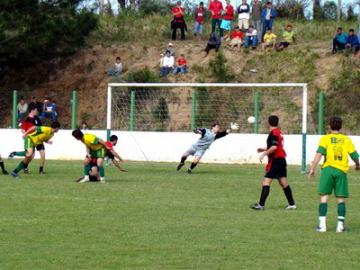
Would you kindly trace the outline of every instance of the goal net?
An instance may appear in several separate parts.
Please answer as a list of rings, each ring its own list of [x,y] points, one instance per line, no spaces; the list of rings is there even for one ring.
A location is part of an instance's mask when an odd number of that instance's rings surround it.
[[[243,84],[239,83],[233,84],[209,83],[208,84],[192,83],[109,83],[108,88],[107,129],[127,131],[154,131],[183,132],[192,130],[197,127],[208,127],[217,122],[224,127],[228,127],[230,122],[237,122],[240,127],[238,133],[268,133],[267,121],[268,115],[275,114],[280,117],[282,130],[286,134],[303,134],[302,170],[306,170],[306,151],[305,153],[307,126],[307,85],[294,83],[282,84]],[[255,123],[248,123],[247,119],[251,116],[255,116]]]

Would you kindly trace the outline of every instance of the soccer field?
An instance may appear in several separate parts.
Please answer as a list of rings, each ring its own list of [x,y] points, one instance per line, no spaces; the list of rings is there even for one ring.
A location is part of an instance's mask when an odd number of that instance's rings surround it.
[[[126,163],[127,173],[120,173],[113,166],[106,169],[108,184],[92,183],[78,184],[73,181],[82,174],[82,161],[48,161],[45,175],[37,175],[37,160],[30,167],[32,173],[28,175],[21,174],[21,180],[15,180],[9,176],[0,175],[1,236],[0,255],[1,269],[360,269],[360,216],[359,212],[360,178],[353,170],[350,174],[350,190],[352,197],[347,205],[347,225],[351,232],[340,234],[335,233],[336,213],[334,198],[329,202],[328,233],[316,233],[318,200],[317,191],[318,174],[315,182],[310,183],[305,176],[300,174],[298,167],[289,167],[289,179],[298,208],[294,211],[284,211],[286,200],[277,183],[273,183],[265,211],[253,211],[248,206],[258,200],[264,165],[222,165],[200,164],[190,176],[185,171],[175,172],[176,163]],[[18,161],[6,161],[9,172]]]

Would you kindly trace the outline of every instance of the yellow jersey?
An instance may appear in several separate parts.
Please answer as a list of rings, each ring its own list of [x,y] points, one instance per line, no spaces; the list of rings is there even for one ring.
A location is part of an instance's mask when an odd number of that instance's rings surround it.
[[[348,136],[341,134],[328,134],[321,138],[317,152],[322,154],[326,158],[322,167],[324,168],[330,166],[338,169],[346,173],[348,172],[349,168],[349,155],[354,159],[359,157],[359,156],[351,140]]]
[[[28,136],[35,145],[38,145],[43,143],[47,141],[53,137],[54,133],[52,128],[50,127],[42,126],[38,126],[35,131],[29,134],[28,135]]]
[[[89,134],[84,134],[82,141],[90,150],[95,151],[99,150],[100,149],[105,147],[101,144],[99,144],[99,139],[95,135]]]

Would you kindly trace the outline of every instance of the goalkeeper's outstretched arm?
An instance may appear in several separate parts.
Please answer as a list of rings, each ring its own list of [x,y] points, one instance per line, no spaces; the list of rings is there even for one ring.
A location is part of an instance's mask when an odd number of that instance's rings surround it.
[[[231,132],[231,129],[226,129],[228,130],[225,130],[216,134],[215,138],[216,139],[214,140],[219,139],[227,135]]]

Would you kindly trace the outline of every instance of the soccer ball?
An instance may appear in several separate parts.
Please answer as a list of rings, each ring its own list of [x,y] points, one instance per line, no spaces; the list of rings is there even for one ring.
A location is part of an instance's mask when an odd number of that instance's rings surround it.
[[[249,116],[247,120],[248,123],[250,124],[254,124],[256,122],[256,118],[253,116]]]

